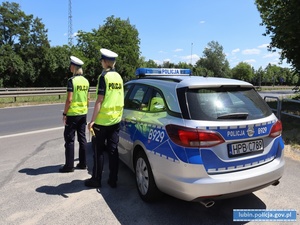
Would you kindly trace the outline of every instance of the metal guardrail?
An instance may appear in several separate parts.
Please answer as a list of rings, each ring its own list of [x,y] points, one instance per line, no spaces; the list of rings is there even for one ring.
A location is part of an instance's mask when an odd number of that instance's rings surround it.
[[[286,112],[282,110],[282,103],[287,102],[291,102],[299,104],[299,110],[300,108],[300,101],[298,100],[288,99],[284,99],[281,101],[281,105],[280,108],[281,106],[280,113],[282,114],[290,116],[297,118],[299,118],[300,120],[300,116],[298,115],[293,114]]]
[[[286,99],[282,99],[281,101],[278,97],[270,96],[265,96],[264,99],[266,102],[268,98],[271,99],[276,100],[277,102],[277,107],[276,109],[272,108],[271,108],[273,112],[276,112],[276,115],[278,119],[281,119],[281,116],[282,114],[293,117],[298,118],[300,119],[300,116],[298,115],[293,114],[288,112],[283,111],[282,108],[282,104],[285,102],[291,102],[299,104],[299,110],[300,108],[300,100]]]
[[[300,92],[300,90],[299,86],[295,86],[295,87],[291,89],[296,93]]]
[[[66,87],[32,87],[22,88],[16,87],[18,88],[0,88],[0,93],[5,92],[20,91],[28,91],[37,90],[35,91],[40,90],[66,90]]]
[[[15,103],[17,101],[17,97],[40,96],[53,95],[57,95],[60,100],[61,98],[61,96],[65,96],[66,94],[66,87],[51,87],[49,88],[0,88],[0,98],[13,98]],[[90,92],[92,93],[96,91],[96,87],[90,87]]]
[[[267,99],[273,99],[274,102],[274,100],[277,101],[277,109],[271,108],[273,112],[276,112],[276,115],[279,120],[281,116],[280,114],[281,110],[281,101],[278,97],[270,96],[265,96],[264,99],[265,102],[267,102]]]

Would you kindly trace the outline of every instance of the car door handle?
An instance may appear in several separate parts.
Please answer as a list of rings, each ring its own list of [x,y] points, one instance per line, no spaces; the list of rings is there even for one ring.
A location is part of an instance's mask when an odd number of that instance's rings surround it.
[[[137,121],[138,120],[134,117],[133,117],[130,119],[132,123],[136,123]]]
[[[125,121],[126,125],[131,123],[135,124],[137,121],[138,120],[134,117],[130,117],[132,118],[125,118]]]

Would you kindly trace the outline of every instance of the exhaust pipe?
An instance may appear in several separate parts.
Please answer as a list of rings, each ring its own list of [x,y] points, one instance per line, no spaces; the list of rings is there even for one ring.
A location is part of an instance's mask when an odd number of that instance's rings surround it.
[[[207,208],[213,207],[212,206],[216,203],[212,200],[206,199],[208,200],[204,200],[200,201],[201,204]]]
[[[276,186],[280,183],[278,179],[277,181],[276,181],[273,183],[271,184],[274,186]]]

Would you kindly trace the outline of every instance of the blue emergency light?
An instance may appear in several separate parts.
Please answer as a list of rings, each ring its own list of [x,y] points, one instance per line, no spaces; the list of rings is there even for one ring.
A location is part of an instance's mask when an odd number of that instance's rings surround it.
[[[168,68],[138,68],[136,71],[135,75],[138,76],[155,76],[159,75],[164,76],[187,76],[191,75],[191,70],[189,69]]]

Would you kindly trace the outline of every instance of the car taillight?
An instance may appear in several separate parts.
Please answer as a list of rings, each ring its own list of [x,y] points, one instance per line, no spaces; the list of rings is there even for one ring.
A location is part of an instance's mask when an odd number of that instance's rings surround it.
[[[220,134],[217,133],[212,131],[202,130],[195,129],[183,127],[175,125],[167,125],[166,128],[168,134],[171,140],[175,143],[181,146],[188,147],[210,147],[223,143],[224,141]]]
[[[279,120],[272,126],[269,136],[272,137],[276,137],[280,135],[281,135],[282,131],[282,124],[280,120]]]

